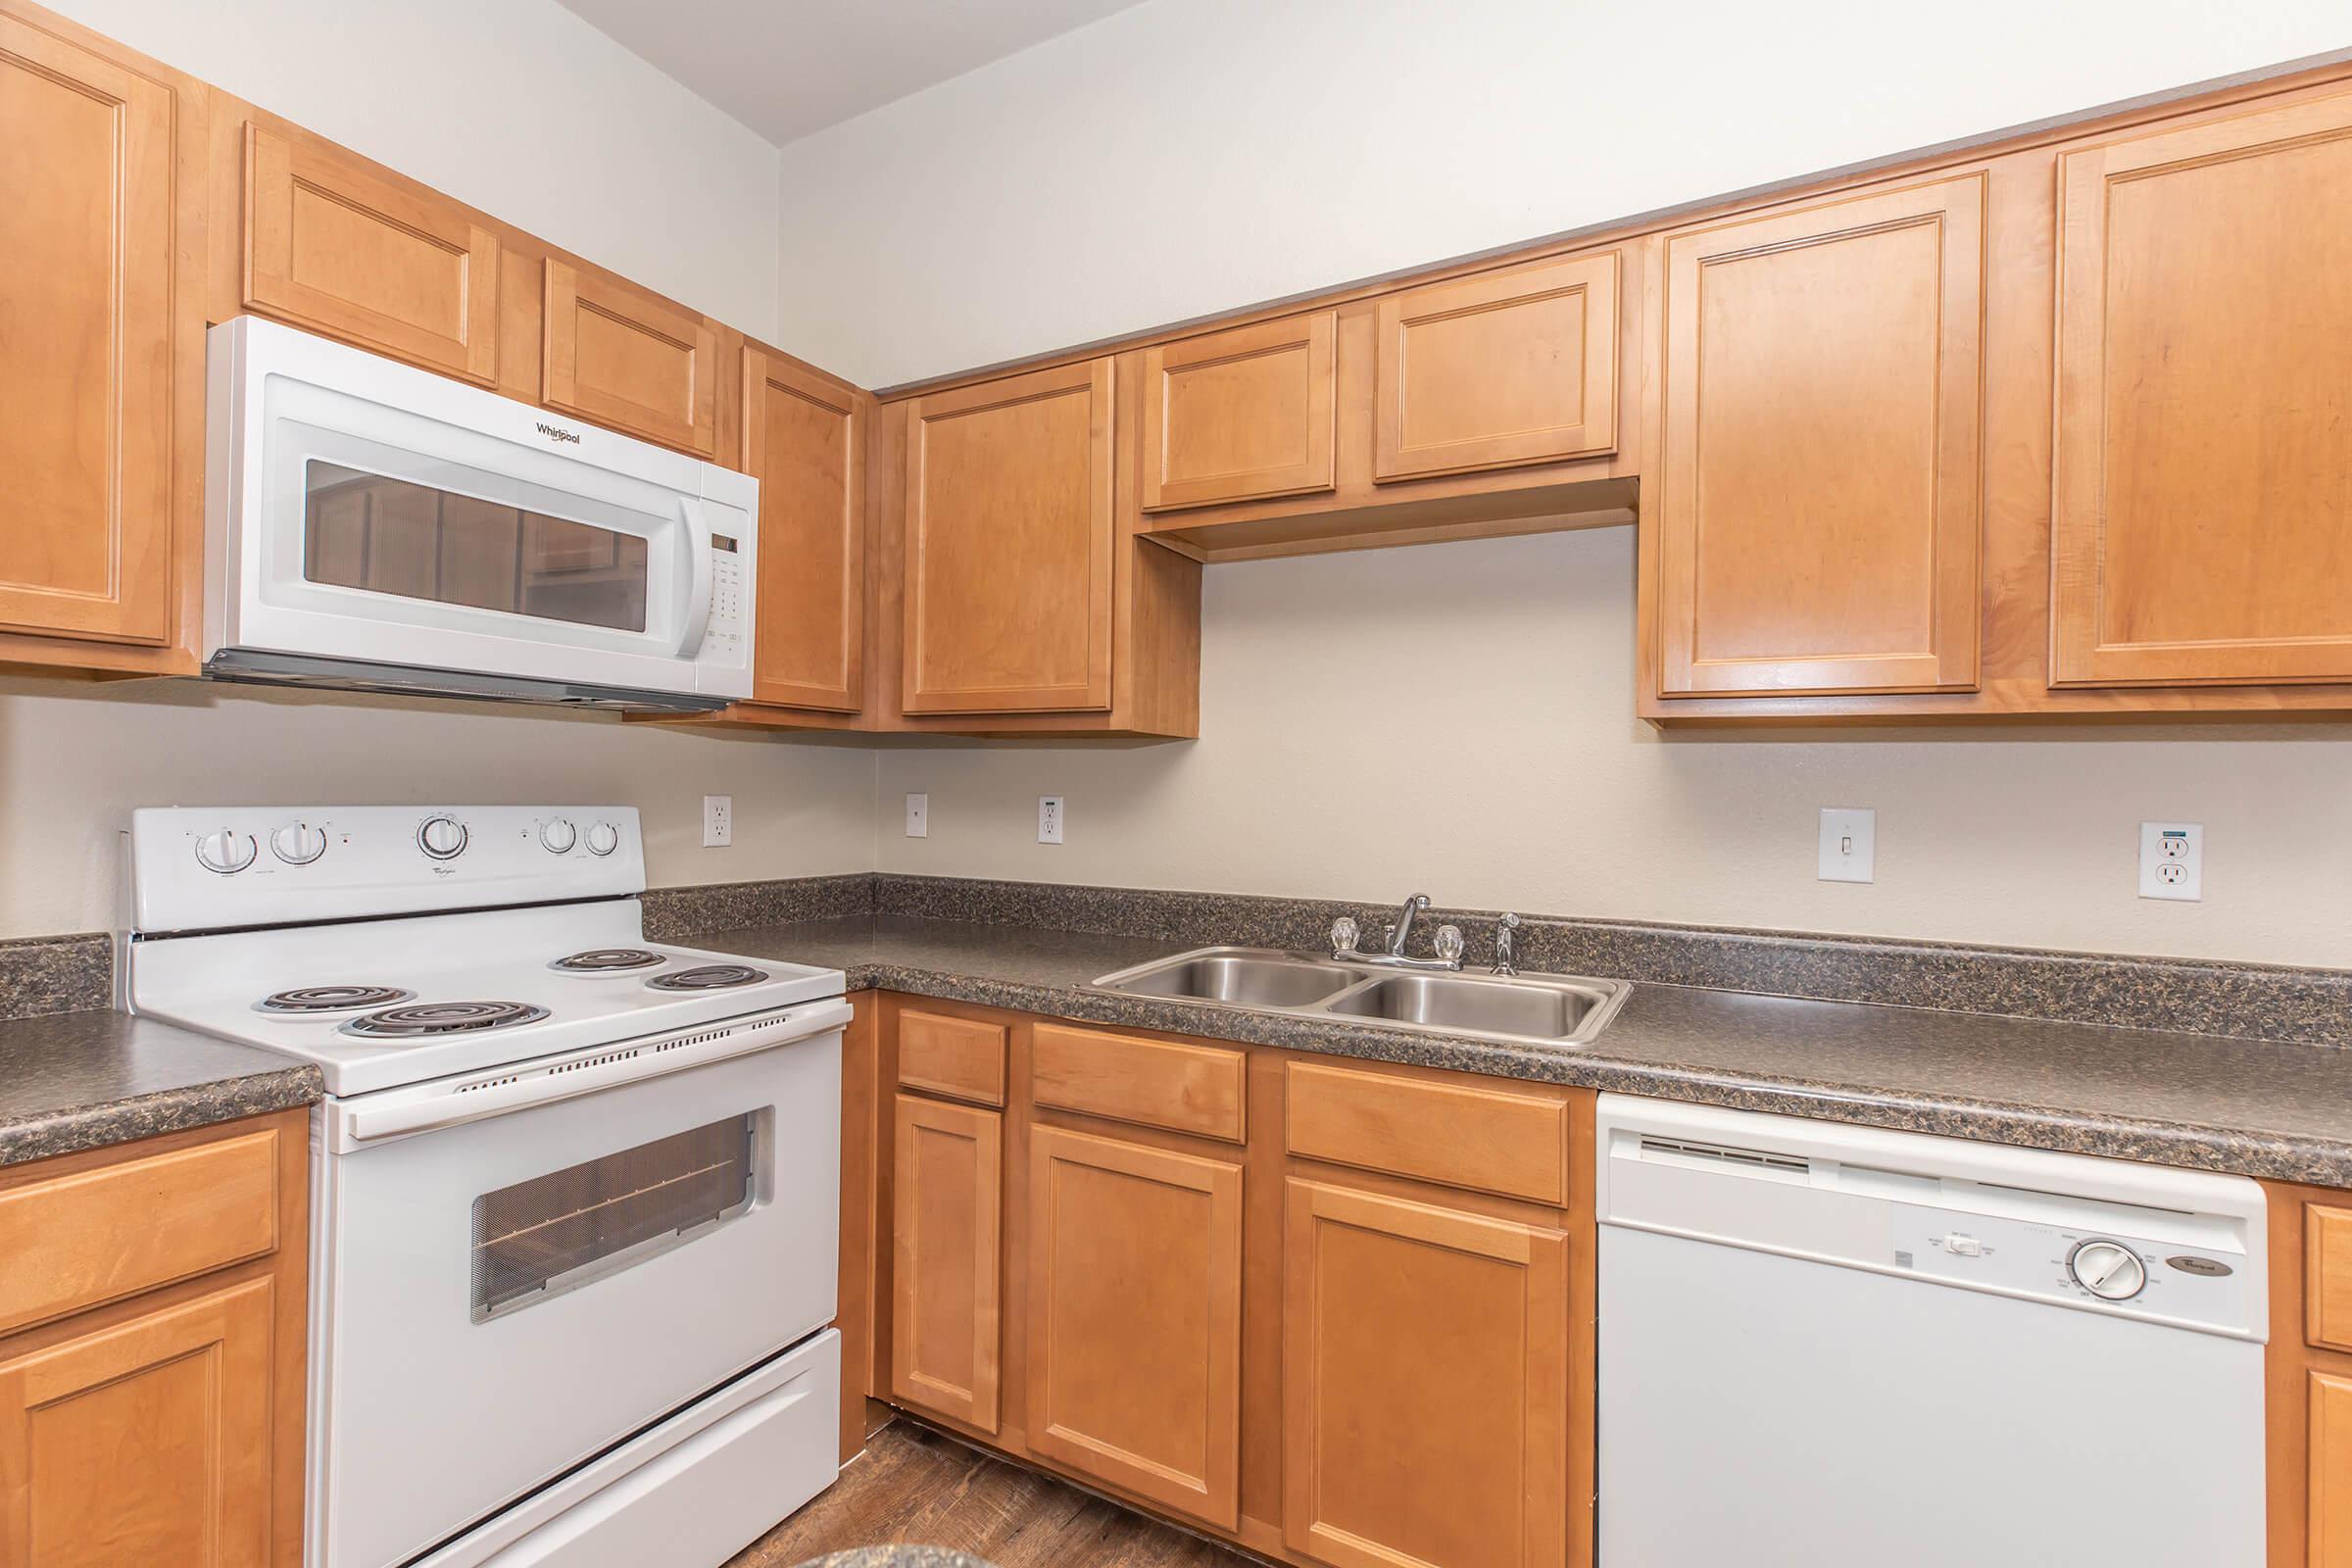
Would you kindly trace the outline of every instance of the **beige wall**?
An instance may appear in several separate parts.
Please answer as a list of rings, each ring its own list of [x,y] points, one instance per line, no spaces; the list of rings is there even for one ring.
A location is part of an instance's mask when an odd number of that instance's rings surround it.
[[[671,733],[600,717],[472,705],[274,695],[178,683],[106,685],[0,677],[0,936],[105,928],[116,919],[115,834],[131,806],[179,803],[622,802],[643,809],[650,878],[658,884],[857,870],[870,865],[871,756],[858,749]],[[780,208],[774,148],[550,0],[49,0],[77,20],[753,332],[773,331]],[[700,796],[733,794],[738,820],[731,848],[700,848]]]
[[[1785,738],[1664,736],[1633,716],[1632,529],[1215,566],[1205,574],[1201,739],[1118,749],[1003,745],[890,750],[881,754],[876,846],[885,870],[1390,900],[1423,890],[1445,903],[1549,912],[2352,966],[2352,729],[2339,725],[1844,732]],[[2145,816],[2202,821],[2207,832],[2204,903],[2152,903],[2135,897],[2136,823]],[[1878,810],[1877,882],[1865,886],[1816,881],[1817,811],[1828,805]],[[1065,796],[1065,844],[1034,843],[1038,795]],[[930,793],[930,838],[903,837],[903,795]]]

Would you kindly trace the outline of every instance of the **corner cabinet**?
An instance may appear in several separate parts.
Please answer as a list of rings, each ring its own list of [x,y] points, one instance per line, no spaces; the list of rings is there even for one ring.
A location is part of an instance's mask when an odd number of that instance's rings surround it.
[[[1111,703],[1112,564],[1117,532],[1113,510],[1112,362],[1105,358],[914,398],[907,404],[905,482],[903,706],[907,714],[1103,710]]]
[[[1666,240],[1661,424],[1644,525],[1657,541],[1648,555],[1660,694],[1674,696],[1970,690],[1978,683],[1985,200],[1983,178],[1970,176],[1766,214],[1673,235]]]
[[[2352,294],[2340,284],[2352,241],[2352,94],[2316,98],[2068,153],[2062,160],[2051,681],[2060,686],[2352,681]]]
[[[192,633],[194,595],[175,593],[175,559],[192,575],[201,547],[203,324],[195,269],[176,259],[201,253],[203,212],[201,89],[77,29],[0,9],[0,660],[169,672],[194,667],[191,655],[167,645]]]

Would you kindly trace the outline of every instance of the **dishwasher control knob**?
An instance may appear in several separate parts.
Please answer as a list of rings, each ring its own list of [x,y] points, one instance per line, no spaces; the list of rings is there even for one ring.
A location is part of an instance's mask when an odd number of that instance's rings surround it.
[[[2103,1300],[2122,1301],[2136,1296],[2146,1285],[2146,1267],[2136,1255],[2121,1244],[2103,1239],[2080,1243],[2069,1255],[2068,1266],[2074,1281]]]
[[[436,815],[423,822],[417,830],[417,844],[429,858],[444,860],[454,858],[466,848],[469,836],[467,829],[454,818],[444,815]]]

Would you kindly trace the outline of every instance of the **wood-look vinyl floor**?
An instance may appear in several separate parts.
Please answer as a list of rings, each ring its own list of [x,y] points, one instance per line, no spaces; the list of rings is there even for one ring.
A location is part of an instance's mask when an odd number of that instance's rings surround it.
[[[869,1440],[864,1452],[843,1471],[837,1484],[731,1560],[726,1568],[786,1568],[830,1551],[868,1544],[913,1543],[956,1547],[1006,1568],[1259,1568],[1258,1561],[1117,1506],[1057,1479],[1003,1462],[925,1428],[899,1420]]]

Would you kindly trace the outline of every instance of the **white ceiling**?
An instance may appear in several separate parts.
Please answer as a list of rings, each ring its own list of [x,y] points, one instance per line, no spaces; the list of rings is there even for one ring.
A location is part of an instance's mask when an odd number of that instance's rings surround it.
[[[630,50],[779,145],[926,88],[1134,5],[1140,0],[560,0],[564,5]]]

